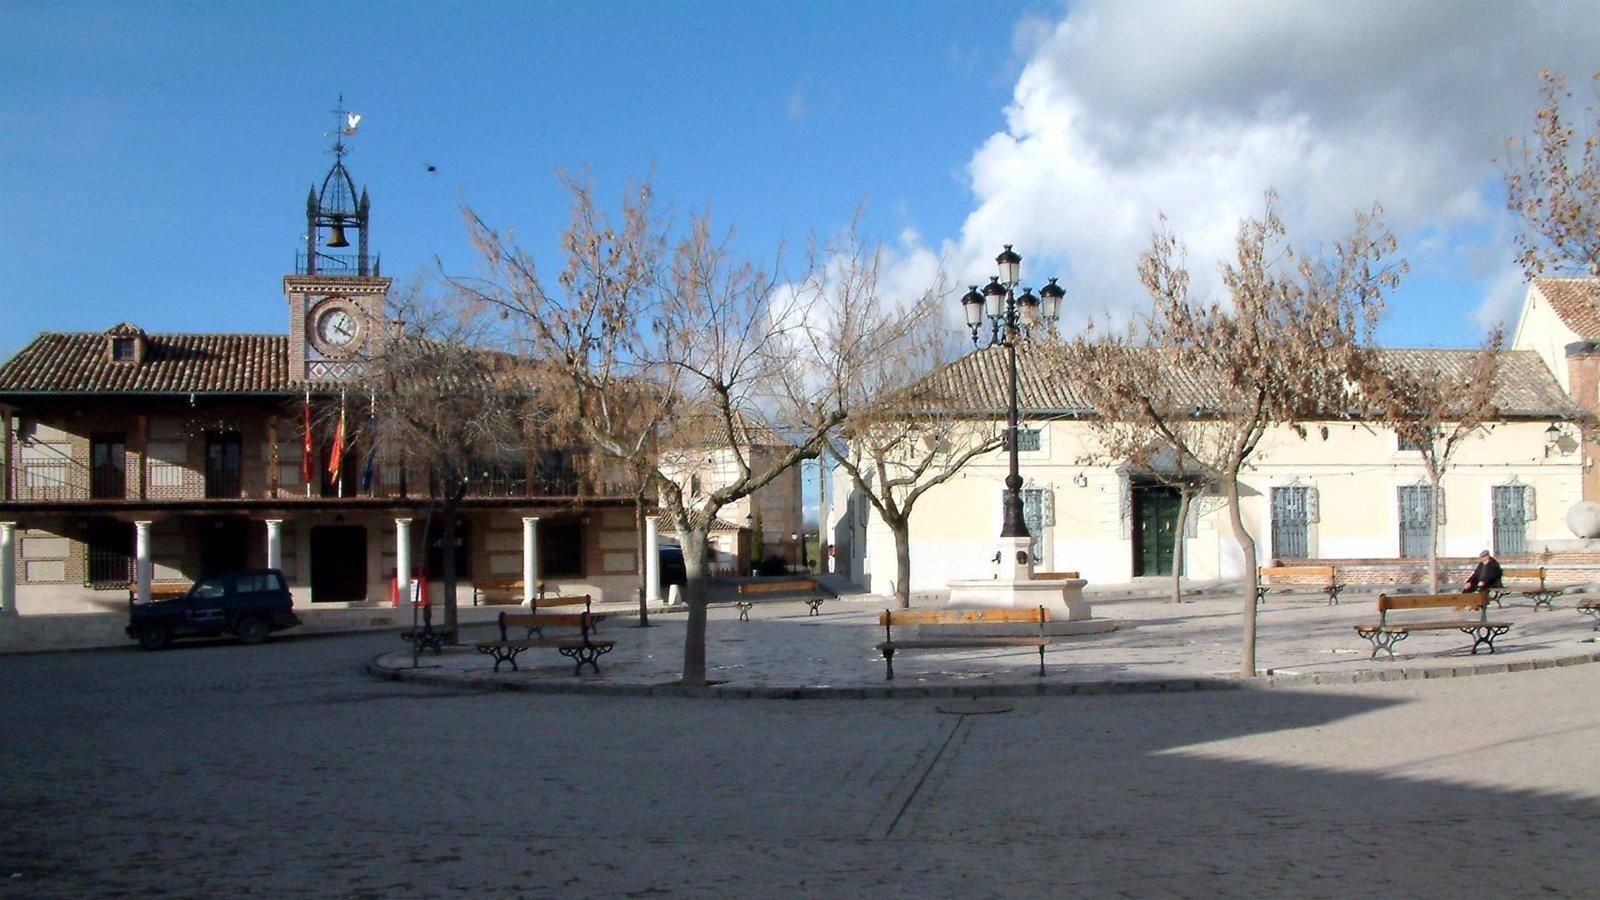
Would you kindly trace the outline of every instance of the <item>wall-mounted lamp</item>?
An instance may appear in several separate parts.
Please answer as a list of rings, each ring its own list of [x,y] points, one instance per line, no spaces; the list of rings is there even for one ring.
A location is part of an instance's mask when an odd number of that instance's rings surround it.
[[[1077,487],[1082,488],[1087,487],[1088,481],[1086,475],[1081,472],[1073,476],[1073,482]]]
[[[1544,431],[1545,439],[1544,456],[1549,457],[1554,450],[1558,449],[1559,444],[1562,434],[1560,427],[1556,422],[1551,422]]]

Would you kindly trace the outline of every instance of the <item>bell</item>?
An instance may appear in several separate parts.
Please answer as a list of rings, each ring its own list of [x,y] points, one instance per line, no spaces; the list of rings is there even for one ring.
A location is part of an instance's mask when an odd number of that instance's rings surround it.
[[[341,248],[350,246],[348,241],[345,236],[342,224],[335,224],[331,226],[331,236],[326,246],[330,248]]]

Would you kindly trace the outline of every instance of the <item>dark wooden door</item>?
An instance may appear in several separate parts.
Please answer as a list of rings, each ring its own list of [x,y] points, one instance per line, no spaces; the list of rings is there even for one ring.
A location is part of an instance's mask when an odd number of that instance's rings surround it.
[[[207,576],[242,569],[248,567],[249,521],[239,518],[220,518],[201,522],[199,526],[198,544],[201,558],[201,576]]]
[[[1161,485],[1143,485],[1133,487],[1134,539],[1134,576],[1171,575],[1173,568],[1173,541],[1178,527],[1179,493],[1175,488]]]
[[[357,602],[367,600],[367,530],[361,526],[317,526],[310,529],[310,566],[311,598],[313,602]]]

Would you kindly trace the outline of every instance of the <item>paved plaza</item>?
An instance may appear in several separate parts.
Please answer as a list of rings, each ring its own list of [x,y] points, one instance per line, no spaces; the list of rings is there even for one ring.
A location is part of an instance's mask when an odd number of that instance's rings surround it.
[[[465,650],[422,661],[451,685],[374,679],[368,667],[400,644],[393,631],[276,636],[262,647],[207,640],[152,654],[129,648],[0,655],[0,897],[229,896],[360,897],[811,897],[1600,896],[1599,665],[1567,664],[1594,652],[1588,623],[1569,608],[1507,611],[1517,625],[1493,663],[1550,660],[1528,670],[1466,675],[1456,636],[1417,636],[1390,670],[1416,677],[1328,684],[1280,682],[1270,689],[1005,696],[1005,683],[1037,683],[1023,662],[908,655],[895,684],[933,686],[939,673],[1002,688],[982,697],[867,696],[882,683],[869,601],[830,601],[814,619],[797,603],[759,606],[751,623],[715,609],[709,653],[715,677],[753,684],[837,664],[840,693],[800,700],[550,693],[482,689],[487,658]],[[1048,683],[1217,679],[1237,663],[1238,602],[1222,596],[1142,614],[1142,601],[1096,603],[1126,627],[1050,650]],[[1275,642],[1302,623],[1370,611],[1370,599],[1343,609],[1276,600],[1263,614],[1262,665],[1338,673],[1374,668],[1332,624],[1293,653]],[[602,626],[620,647],[585,684],[648,686],[676,671],[683,626],[665,614],[648,630],[615,619]],[[578,682],[557,657],[500,680],[556,684]]]
[[[1046,678],[1040,679],[1038,651],[1026,647],[900,652],[895,659],[895,681],[887,682],[885,662],[876,647],[885,633],[876,623],[887,602],[881,597],[848,597],[824,602],[816,615],[795,599],[758,602],[742,622],[732,604],[713,605],[707,631],[707,677],[717,685],[695,694],[742,697],[835,697],[1000,695],[1240,688],[1242,602],[1233,594],[1209,592],[1176,604],[1146,595],[1092,597],[1094,618],[1117,626],[1108,632],[1058,638],[1045,653]],[[1328,605],[1320,594],[1275,594],[1259,608],[1257,667],[1271,683],[1348,683],[1395,678],[1479,675],[1600,660],[1593,619],[1577,613],[1573,595],[1556,599],[1555,609],[1538,609],[1517,595],[1489,614],[1514,626],[1496,642],[1496,652],[1471,654],[1472,639],[1455,630],[1419,633],[1399,643],[1392,661],[1355,633],[1354,625],[1376,620],[1375,595],[1351,592],[1337,605]],[[686,616],[680,611],[654,614],[651,628],[641,628],[626,606],[609,607],[620,618],[604,623],[597,636],[617,641],[614,650],[599,659],[600,673],[573,677],[573,663],[550,649],[530,649],[496,673],[491,659],[468,646],[474,641],[499,637],[482,608],[472,611],[480,621],[463,629],[463,645],[438,657],[428,652],[416,658],[400,643],[371,663],[373,673],[419,683],[539,691],[650,694],[679,693]],[[914,628],[896,634],[914,637]]]

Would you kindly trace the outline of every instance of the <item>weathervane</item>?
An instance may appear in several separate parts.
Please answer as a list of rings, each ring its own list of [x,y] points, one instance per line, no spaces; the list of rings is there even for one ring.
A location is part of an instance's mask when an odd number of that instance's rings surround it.
[[[341,162],[346,149],[342,139],[346,136],[354,136],[357,132],[362,115],[345,110],[342,92],[338,99],[338,106],[333,112],[336,117],[336,127],[331,135],[335,140],[333,150],[337,160]]]

